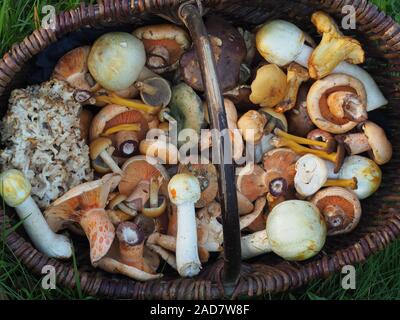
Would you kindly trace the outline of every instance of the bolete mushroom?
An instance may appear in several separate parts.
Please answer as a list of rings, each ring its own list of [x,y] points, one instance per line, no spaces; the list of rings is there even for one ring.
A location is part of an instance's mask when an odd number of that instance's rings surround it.
[[[342,74],[331,74],[323,79],[315,82],[311,87],[307,97],[307,108],[310,118],[317,127],[328,132],[338,134],[347,132],[356,127],[357,123],[366,120],[367,116],[366,109],[367,94],[362,83],[356,79],[350,76]]]
[[[362,132],[356,133],[351,133],[344,135],[335,137],[344,143],[345,148],[350,155],[356,155],[368,151],[371,157],[378,165],[382,165],[390,161],[392,157],[392,146],[386,135],[384,131],[381,127],[371,121],[367,121],[359,126]]]
[[[296,190],[301,196],[305,197],[310,196],[314,194],[323,187],[331,186],[346,187],[352,189],[357,189],[357,179],[353,177],[343,180],[334,180],[328,179],[328,169],[324,160],[314,155],[310,154],[306,154],[299,159],[296,163],[296,173],[294,179],[294,183]]]
[[[165,72],[174,70],[178,67],[180,58],[189,47],[190,45],[190,38],[188,34],[184,29],[172,24],[160,24],[158,25],[152,25],[140,27],[133,31],[133,35],[143,42],[147,57],[146,62],[147,67],[154,72],[160,74]]]
[[[192,175],[184,174],[178,174],[172,177],[168,185],[168,190],[170,201],[177,206],[177,231],[176,252],[177,272],[183,277],[192,277],[200,273],[201,265],[198,254],[197,235],[196,229],[195,208],[194,204],[200,199],[201,191],[200,185],[198,179]]]
[[[293,261],[302,261],[310,258],[318,253],[322,248],[326,239],[326,224],[317,207],[310,202],[298,200],[289,200],[281,203],[274,207],[268,216],[265,230],[259,231],[241,238],[242,259],[248,259],[271,251],[286,260]]]
[[[52,231],[43,216],[41,211],[31,196],[31,191],[32,187],[21,171],[15,169],[11,169],[4,172],[0,175],[0,195],[7,205],[14,208],[22,222],[23,226],[36,248],[50,258],[67,259],[71,257],[72,253],[72,248],[71,243],[66,236],[57,234]]]
[[[93,77],[102,87],[112,91],[119,91],[127,88],[137,80],[146,62],[146,55],[143,43],[131,34],[122,32],[107,33],[99,37],[94,43],[90,51],[88,59],[88,67],[90,72]]]
[[[67,225],[74,222],[79,223],[88,238],[90,245],[90,256],[92,265],[106,255],[111,246],[115,236],[115,229],[104,208],[106,206],[108,195],[112,190],[116,188],[120,180],[120,176],[113,174],[104,175],[102,179],[82,184],[75,187],[70,190],[61,197],[55,201],[46,209],[44,214],[49,225],[55,232],[61,229]]]
[[[303,66],[308,68],[309,60],[314,49],[305,44],[305,36],[303,31],[293,24],[287,21],[281,20],[274,20],[266,23],[258,29],[256,36],[256,45],[259,52],[268,62],[276,64],[279,66],[284,66],[294,61]],[[348,75],[357,79],[363,83],[367,96],[367,111],[371,111],[382,106],[387,104],[387,101],[371,76],[362,67],[345,62],[341,62],[329,73],[339,73]]]
[[[309,79],[309,75],[307,70],[298,64],[293,62],[287,67],[287,87],[286,94],[281,102],[280,102],[273,108],[278,112],[282,113],[290,110],[295,107],[296,102],[299,89],[302,83],[307,81]]]
[[[361,216],[362,211],[360,202],[356,195],[353,191],[339,187],[330,187],[322,190],[315,194],[311,201],[315,205],[316,205],[322,214],[324,215],[327,226],[327,235],[329,236],[342,234],[351,232],[358,224]]]
[[[321,35],[322,33],[322,39],[320,43],[313,51],[309,59],[309,72],[311,77],[315,79],[321,79],[333,71],[341,62],[346,61],[352,64],[359,64],[365,62],[365,55],[360,43],[360,42],[355,39],[343,35],[339,28],[331,17],[322,11],[318,11],[312,14],[311,20]]]
[[[353,190],[359,199],[364,199],[368,197],[374,193],[379,187],[381,183],[382,177],[382,173],[378,165],[372,160],[361,156],[356,155],[348,157],[344,160],[343,165],[339,172],[339,179],[350,179],[354,177],[357,179],[357,188]]]
[[[217,73],[221,90],[224,91],[232,88],[239,84],[240,67],[246,56],[247,51],[244,40],[239,31],[228,22],[222,18],[215,16],[210,16],[205,23],[210,40],[215,60]],[[204,87],[200,69],[199,60],[195,49],[192,45],[191,49],[182,55],[180,62],[182,76],[185,82],[194,89],[200,91],[204,91]]]
[[[284,99],[287,91],[287,76],[277,65],[273,64],[269,64],[261,67],[257,70],[256,78],[254,80],[251,85],[251,90],[250,101],[255,104],[259,105],[262,107],[274,107]]]

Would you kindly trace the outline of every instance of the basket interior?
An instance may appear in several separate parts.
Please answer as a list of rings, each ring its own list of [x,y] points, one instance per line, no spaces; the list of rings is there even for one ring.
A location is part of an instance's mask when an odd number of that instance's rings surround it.
[[[359,226],[351,233],[344,236],[329,237],[323,251],[317,256],[310,260],[292,265],[296,268],[317,260],[324,256],[333,254],[338,250],[346,248],[357,243],[361,237],[387,224],[387,219],[394,213],[388,208],[395,208],[399,206],[391,195],[400,193],[400,168],[399,164],[400,144],[399,136],[396,132],[400,109],[395,107],[398,101],[396,85],[398,78],[393,62],[397,58],[396,54],[392,55],[390,46],[386,46],[382,39],[359,21],[356,30],[344,31],[345,35],[350,35],[360,40],[366,52],[367,61],[364,66],[372,75],[385,94],[389,102],[388,106],[370,113],[369,118],[383,127],[393,145],[393,160],[388,164],[382,167],[383,175],[383,181],[379,190],[371,197],[362,201],[363,214]],[[162,18],[152,14],[144,14],[116,21],[111,20],[95,27],[86,27],[66,35],[30,60],[14,78],[12,82],[0,99],[0,115],[3,116],[6,111],[9,94],[12,89],[47,80],[56,61],[66,52],[78,46],[92,43],[100,34],[115,30],[131,31],[139,25],[166,22]],[[233,25],[245,27],[250,30],[269,19],[281,18],[292,22],[311,35],[317,43],[321,40],[310,21],[311,14],[318,9],[326,10],[336,18],[340,17],[340,9],[328,10],[317,1],[250,1],[245,4],[233,3],[206,9],[206,17],[212,14],[220,15],[231,21]],[[78,265],[81,271],[87,271],[99,273],[103,277],[124,280],[123,276],[107,274],[91,267],[87,256],[88,248],[85,239],[76,237],[73,242],[78,250]],[[249,261],[249,263],[272,265],[282,264],[283,260],[271,253]],[[166,275],[162,280],[177,279],[178,275],[166,265],[162,272]],[[13,217],[13,221],[17,221],[11,209],[7,207],[7,213]],[[19,227],[18,232],[25,236],[23,230]],[[212,264],[215,259],[211,259],[208,265]]]

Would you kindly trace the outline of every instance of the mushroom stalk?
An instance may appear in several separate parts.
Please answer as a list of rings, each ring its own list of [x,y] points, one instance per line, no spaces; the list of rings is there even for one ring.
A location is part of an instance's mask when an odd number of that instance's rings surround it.
[[[38,206],[30,195],[31,190],[31,186],[21,172],[13,169],[5,172],[0,175],[0,194],[9,207],[14,207],[19,217],[23,222],[25,230],[37,249],[49,257],[53,258],[66,259],[71,257],[72,253],[72,247],[68,238],[62,235],[58,235],[51,230]]]
[[[266,253],[271,252],[271,247],[267,235],[266,230],[263,230],[241,237],[241,254],[243,260],[249,259],[260,255]]]
[[[122,171],[111,156],[106,150],[103,150],[100,154],[101,159],[106,163],[113,172],[118,174],[122,174]]]
[[[357,189],[357,178],[353,177],[352,179],[329,179],[324,183],[323,187],[329,187],[333,186],[340,187],[349,188],[353,190]]]
[[[149,84],[142,81],[136,81],[134,85],[136,89],[149,95],[155,95],[157,92],[158,91],[157,88]]]

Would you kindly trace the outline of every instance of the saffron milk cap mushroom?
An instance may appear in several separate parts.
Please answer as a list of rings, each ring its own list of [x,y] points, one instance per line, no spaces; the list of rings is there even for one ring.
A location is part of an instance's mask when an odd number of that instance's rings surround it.
[[[23,173],[15,169],[11,169],[0,174],[0,195],[8,206],[13,207],[22,221],[24,228],[35,246],[39,251],[51,258],[66,259],[71,257],[72,253],[72,246],[67,236],[55,234],[50,228],[37,205],[31,196],[31,186],[28,180],[24,177]]]
[[[196,275],[200,272],[201,266],[198,253],[195,210],[195,203],[201,198],[201,189],[198,179],[192,175],[181,173],[172,177],[168,185],[168,189],[170,201],[177,206],[177,231],[176,254],[176,258],[178,273],[183,277],[192,277]]]
[[[311,202],[317,206],[325,218],[328,230],[327,233],[328,236],[342,234],[351,232],[357,225],[360,219],[362,210],[360,202],[356,195],[353,191],[339,187],[329,187],[321,190],[314,195]]]
[[[136,81],[146,62],[146,55],[143,43],[131,34],[122,32],[113,32],[104,34],[97,39],[91,48],[88,59],[88,67],[91,74],[96,81],[104,88],[113,91],[119,91],[127,88]]]

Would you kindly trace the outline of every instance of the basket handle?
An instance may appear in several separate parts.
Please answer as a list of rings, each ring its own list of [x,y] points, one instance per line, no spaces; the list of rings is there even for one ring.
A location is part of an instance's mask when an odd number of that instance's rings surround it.
[[[224,256],[223,283],[226,294],[230,295],[233,291],[240,273],[241,263],[241,254],[240,231],[235,178],[235,169],[231,159],[231,155],[227,155],[223,150],[231,150],[231,143],[228,135],[217,134],[212,137],[216,141],[218,161],[217,167],[219,175],[218,180],[223,224],[224,246]],[[191,0],[182,4],[178,10],[178,15],[189,31],[197,52],[203,81],[205,89],[208,111],[212,128],[217,129],[218,133],[227,132],[227,120],[222,95],[220,90],[214,58],[207,31],[203,22],[199,9]],[[228,163],[223,159],[229,159]]]

